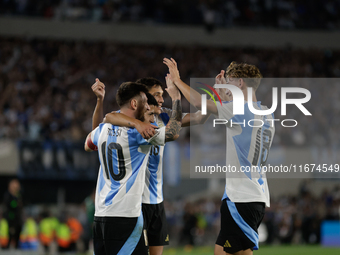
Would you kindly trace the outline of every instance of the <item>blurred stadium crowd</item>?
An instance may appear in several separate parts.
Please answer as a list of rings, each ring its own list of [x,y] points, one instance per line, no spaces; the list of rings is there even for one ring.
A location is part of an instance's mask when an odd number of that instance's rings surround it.
[[[125,81],[133,81],[139,78],[151,76],[163,81],[167,71],[162,62],[163,57],[172,57],[177,60],[182,79],[189,83],[190,77],[215,77],[220,70],[226,68],[232,61],[252,63],[258,66],[264,77],[340,77],[340,51],[312,49],[308,50],[286,48],[282,49],[226,48],[207,48],[203,47],[126,45],[104,42],[65,42],[54,40],[0,38],[0,108],[3,114],[0,115],[0,138],[18,138],[30,140],[65,140],[82,141],[91,128],[91,119],[95,104],[95,97],[90,88],[97,76],[106,84],[105,112],[109,112],[118,108],[115,102],[115,96],[118,86]],[[317,99],[320,104],[309,104],[308,109],[313,113],[313,121],[300,122],[297,129],[281,128],[278,124],[275,144],[284,146],[331,145],[338,146],[340,139],[339,124],[340,107],[337,98],[340,87],[336,86],[326,90],[323,86],[313,86],[312,97]],[[260,86],[257,97],[263,99],[268,98],[268,105],[272,104],[270,90]],[[184,112],[190,111],[189,103],[182,99]],[[183,136],[188,136],[189,129],[183,129]],[[171,106],[167,103],[169,98],[165,98],[165,105]]]
[[[340,186],[331,190],[324,190],[320,196],[316,196],[311,193],[311,183],[305,182],[301,185],[299,194],[294,196],[285,195],[271,200],[271,207],[267,208],[260,236],[265,237],[263,241],[268,244],[278,243],[285,244],[298,244],[303,243],[307,244],[320,243],[320,237],[321,225],[323,220],[340,220]],[[207,245],[214,242],[219,231],[220,217],[220,207],[221,203],[220,198],[210,199],[201,199],[194,202],[186,202],[181,200],[170,202],[165,202],[168,221],[169,223],[171,236],[176,236],[179,240],[172,240],[183,245],[192,244]]]
[[[53,18],[59,20],[80,20],[126,22],[135,22],[169,24],[205,24],[211,29],[215,26],[224,26],[277,27],[287,29],[337,29],[340,25],[339,13],[340,9],[340,0],[329,0],[325,1],[319,0],[312,1],[304,0],[234,0],[230,1],[216,0],[189,0],[184,1],[176,0],[159,1],[155,0],[52,0],[45,1],[28,0],[2,0],[0,3],[1,14],[15,15],[38,16],[48,18]]]
[[[42,250],[46,251],[38,254],[54,254],[53,250],[58,250],[58,252],[73,252],[83,250],[89,250],[94,216],[94,193],[85,198],[82,204],[74,206],[70,205],[61,207],[57,209],[46,206],[29,205],[25,204],[27,201],[22,195],[20,182],[16,179],[9,181],[8,190],[4,195],[3,202],[0,208],[0,250],[6,250],[15,248],[25,250]]]
[[[56,250],[60,252],[85,251],[91,249],[91,226],[93,221],[94,207],[94,194],[89,195],[82,204],[67,205],[64,209],[45,205],[25,205],[24,195],[8,199],[10,193],[6,193],[0,216],[0,244],[3,249],[8,245],[8,236],[5,231],[14,227],[21,232],[17,248],[29,250],[42,250],[51,251]],[[305,182],[301,185],[299,194],[294,196],[282,196],[271,201],[271,207],[267,208],[265,217],[262,226],[259,231],[263,243],[270,244],[315,244],[320,243],[321,225],[323,220],[340,220],[340,187],[325,191],[319,196],[313,195],[310,190],[312,183]],[[220,221],[220,198],[210,199],[202,198],[198,200],[188,201],[180,198],[172,201],[164,201],[171,240],[171,246],[182,246],[211,245],[218,234]],[[17,202],[14,206],[13,200]]]

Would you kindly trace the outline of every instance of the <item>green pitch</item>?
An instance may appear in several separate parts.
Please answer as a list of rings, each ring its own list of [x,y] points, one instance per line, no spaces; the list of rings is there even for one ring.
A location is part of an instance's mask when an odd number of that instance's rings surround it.
[[[334,254],[340,254],[340,248],[325,248],[318,246],[261,246],[259,251],[254,251],[253,255],[313,255]],[[213,247],[200,247],[198,248],[188,249],[180,248],[174,249],[176,248],[169,248],[164,250],[163,255],[185,255],[189,254],[202,255],[213,255]]]

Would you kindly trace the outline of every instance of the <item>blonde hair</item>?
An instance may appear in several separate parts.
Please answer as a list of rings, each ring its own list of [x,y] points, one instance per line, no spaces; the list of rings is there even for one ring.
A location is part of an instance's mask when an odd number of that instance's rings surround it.
[[[226,71],[226,76],[232,78],[243,78],[245,82],[248,87],[252,87],[255,91],[259,87],[262,76],[263,77],[261,73],[258,68],[254,65],[243,63],[237,64],[234,60],[228,67]]]

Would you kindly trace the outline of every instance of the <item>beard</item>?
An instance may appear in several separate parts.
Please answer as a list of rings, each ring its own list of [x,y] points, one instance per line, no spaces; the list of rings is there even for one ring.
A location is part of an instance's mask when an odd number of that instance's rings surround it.
[[[137,119],[143,122],[145,121],[144,115],[146,111],[145,106],[141,101],[140,99],[138,102],[138,104],[136,114],[136,119]]]

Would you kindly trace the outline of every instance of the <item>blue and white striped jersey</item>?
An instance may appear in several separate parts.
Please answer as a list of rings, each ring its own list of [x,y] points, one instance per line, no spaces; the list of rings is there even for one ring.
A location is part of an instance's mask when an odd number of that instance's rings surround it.
[[[227,141],[226,164],[232,166],[236,167],[237,173],[227,173],[225,192],[222,199],[228,198],[233,202],[264,202],[269,207],[270,205],[269,192],[266,175],[262,170],[262,166],[265,165],[273,139],[275,131],[274,120],[273,114],[263,116],[255,115],[249,110],[247,101],[244,105],[244,115],[233,115],[233,102],[223,102],[223,105],[217,104],[218,112],[218,118],[228,120],[227,131]],[[263,110],[269,109],[265,106],[261,105],[261,102],[253,102],[254,109]],[[258,171],[250,171],[251,167]]]
[[[142,202],[146,204],[160,204],[163,200],[163,188],[162,190],[163,182],[163,162],[164,146],[158,146],[154,145],[156,146],[152,146],[147,167],[145,179],[145,185],[144,189]],[[156,115],[156,123],[159,128],[165,127],[169,121],[170,117],[172,113],[172,110],[167,108],[161,108],[161,114]],[[182,119],[186,114],[187,113],[182,113]]]
[[[91,133],[91,139],[94,145],[98,146],[98,151],[100,162],[100,167],[97,182],[95,204],[95,216],[104,217],[139,217],[141,212],[142,194],[145,184],[145,172],[148,160],[150,149],[152,145],[164,145],[165,139],[165,127],[158,129],[158,132],[152,138],[147,141],[138,133],[136,129],[116,126],[102,123]]]

